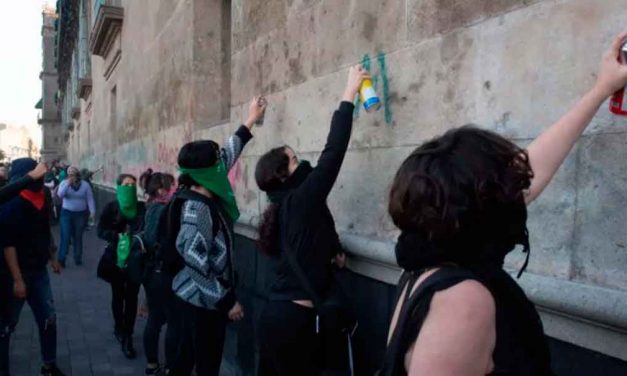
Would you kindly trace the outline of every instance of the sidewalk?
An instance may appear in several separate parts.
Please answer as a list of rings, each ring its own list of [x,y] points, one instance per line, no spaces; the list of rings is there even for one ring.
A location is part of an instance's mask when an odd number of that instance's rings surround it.
[[[113,322],[110,306],[110,289],[108,284],[96,278],[96,266],[105,244],[96,237],[95,229],[85,233],[84,248],[84,264],[80,267],[75,267],[71,254],[67,258],[67,269],[60,275],[50,274],[57,313],[58,333],[58,366],[67,376],[106,376],[131,375],[136,376],[144,374],[145,360],[142,343],[142,335],[146,319],[138,318],[135,328],[134,343],[138,353],[137,359],[132,360],[126,359],[121,352],[120,346],[113,336]],[[12,374],[18,376],[38,375],[41,367],[37,326],[30,310],[26,305],[12,341],[11,350]],[[58,228],[54,228],[53,231],[58,238]]]

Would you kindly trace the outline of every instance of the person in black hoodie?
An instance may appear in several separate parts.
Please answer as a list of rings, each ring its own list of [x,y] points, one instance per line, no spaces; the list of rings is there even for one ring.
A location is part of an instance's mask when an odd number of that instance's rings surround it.
[[[147,199],[143,238],[146,249],[145,276],[143,283],[148,309],[148,317],[143,336],[144,349],[147,362],[145,375],[158,375],[167,369],[167,365],[173,364],[176,352],[171,339],[173,327],[168,326],[165,354],[166,365],[162,367],[159,363],[159,340],[161,329],[166,324],[168,316],[172,313],[168,310],[173,298],[171,286],[171,279],[166,278],[163,263],[163,257],[159,242],[159,230],[160,220],[168,203],[175,192],[177,187],[174,177],[168,173],[154,172],[150,168],[140,176],[140,184]]]
[[[121,344],[124,355],[128,358],[136,358],[136,353],[132,339],[136,318],[140,285],[131,281],[126,270],[126,263],[133,240],[132,237],[143,230],[145,207],[144,203],[137,201],[136,177],[128,174],[121,174],[117,180],[117,200],[113,201],[106,205],[102,212],[97,229],[98,237],[108,242],[103,259],[107,261],[112,272],[108,277],[102,278],[111,284],[112,294],[112,310],[115,323],[114,334]]]
[[[54,254],[55,250],[50,231],[49,216],[50,201],[46,199],[42,180],[40,175],[38,180],[33,182],[17,196],[0,207],[0,246],[4,262],[0,263],[0,375],[9,375],[9,347],[10,335],[17,325],[23,304],[27,301],[35,317],[38,326],[43,364],[41,375],[54,376],[63,375],[56,365],[56,351],[57,329],[55,309],[47,267],[49,263],[55,273],[60,273],[61,269]],[[36,169],[37,162],[29,158],[13,160],[10,178],[12,182],[20,181],[32,170]]]
[[[263,155],[256,166],[255,177],[259,188],[267,193],[271,203],[263,215],[259,230],[259,247],[264,252],[278,257],[279,264],[276,279],[271,289],[270,299],[262,311],[259,323],[260,375],[314,375],[323,368],[328,368],[324,361],[315,355],[320,351],[316,334],[316,315],[313,304],[314,299],[303,287],[293,269],[286,253],[292,251],[318,296],[324,296],[333,289],[332,260],[343,267],[345,259],[332,216],[327,206],[326,201],[339,173],[350,139],[354,106],[353,102],[363,80],[369,76],[360,65],[350,68],[346,89],[338,110],[334,113],[326,145],[316,167],[312,168],[306,161],[300,162],[292,149],[286,146],[274,149]],[[291,249],[281,249],[280,236],[285,237]]]
[[[495,133],[470,126],[454,129],[418,147],[401,165],[390,188],[389,212],[394,223],[401,231],[395,251],[398,264],[406,271],[399,283],[399,295],[390,328],[388,348],[381,376],[411,375],[552,375],[549,349],[538,313],[533,304],[503,266],[506,255],[520,245],[528,256],[518,275],[525,271],[530,251],[527,227],[527,205],[537,198],[546,187],[603,102],[613,93],[627,84],[627,67],[618,62],[619,51],[627,35],[627,31],[617,37],[602,61],[596,84],[570,111],[523,149]]]

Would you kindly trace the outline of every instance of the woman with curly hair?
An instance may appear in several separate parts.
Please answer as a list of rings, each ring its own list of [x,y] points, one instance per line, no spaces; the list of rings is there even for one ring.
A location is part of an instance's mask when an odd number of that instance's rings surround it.
[[[524,150],[495,133],[469,126],[451,130],[417,148],[403,163],[397,173],[390,191],[389,212],[396,226],[402,231],[396,247],[397,262],[405,271],[399,284],[399,296],[392,320],[387,351],[382,375],[552,375],[548,347],[538,313],[523,291],[503,268],[504,257],[519,244],[529,256],[526,206],[540,195],[551,179],[602,103],[613,93],[627,84],[627,68],[618,61],[619,52],[627,31],[616,38],[610,50],[604,55],[596,84],[569,112],[536,139]]]

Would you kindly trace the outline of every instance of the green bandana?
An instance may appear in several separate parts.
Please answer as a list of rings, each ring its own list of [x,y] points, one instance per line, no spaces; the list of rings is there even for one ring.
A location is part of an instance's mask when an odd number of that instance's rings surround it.
[[[232,188],[228,179],[226,168],[223,161],[221,160],[212,167],[195,169],[179,168],[179,172],[189,174],[192,178],[202,186],[218,197],[221,201],[225,210],[234,223],[239,218],[240,214]]]
[[[120,233],[117,246],[117,266],[120,268],[125,268],[127,265],[127,261],[130,253],[131,245],[131,236],[127,233]]]
[[[125,218],[130,219],[134,219],[137,214],[137,190],[136,186],[132,186],[118,185],[116,190],[117,192],[117,199],[119,204],[120,210]]]

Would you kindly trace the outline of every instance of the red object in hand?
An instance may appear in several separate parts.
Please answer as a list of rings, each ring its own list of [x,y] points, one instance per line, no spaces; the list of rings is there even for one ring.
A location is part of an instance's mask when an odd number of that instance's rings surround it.
[[[627,115],[627,87],[624,87],[616,92],[610,99],[610,111],[617,115]],[[621,49],[620,57],[619,57],[622,64],[627,65],[627,40],[623,45]]]

